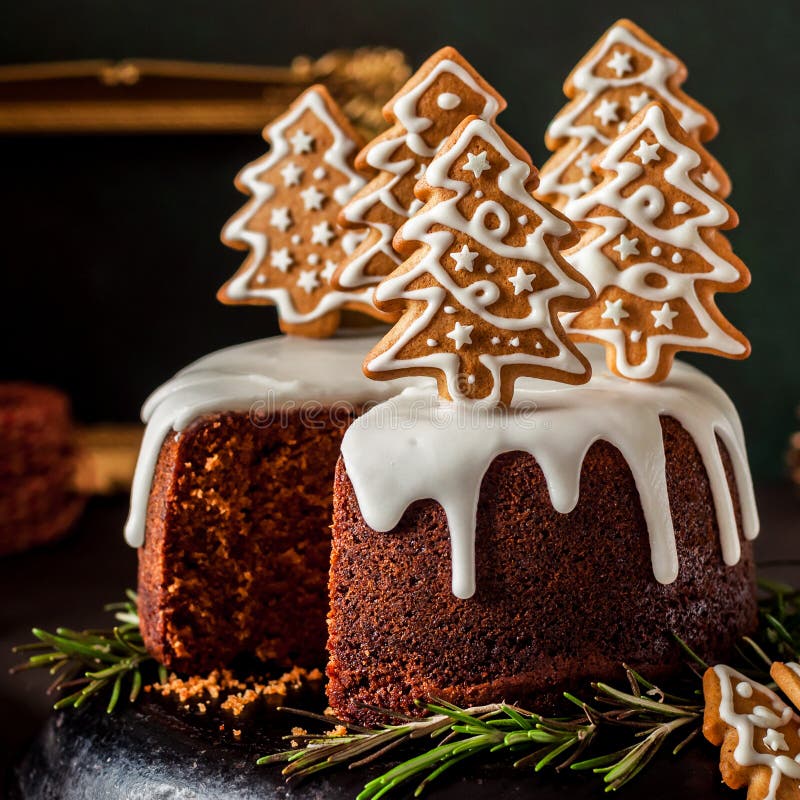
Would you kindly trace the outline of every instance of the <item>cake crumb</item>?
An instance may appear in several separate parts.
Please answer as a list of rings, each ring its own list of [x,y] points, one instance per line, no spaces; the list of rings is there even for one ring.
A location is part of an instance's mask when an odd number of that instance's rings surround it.
[[[330,738],[336,738],[346,736],[348,733],[346,726],[340,724],[331,730],[326,733],[326,736]]]
[[[214,670],[205,677],[197,675],[184,678],[179,677],[174,673],[170,673],[165,683],[157,682],[145,686],[145,692],[155,691],[164,697],[174,697],[186,710],[190,710],[190,701],[198,701],[196,707],[201,714],[207,713],[207,700],[215,701],[223,698],[219,708],[230,713],[235,717],[240,716],[244,709],[263,696],[286,696],[290,690],[300,689],[304,682],[321,680],[323,676],[322,672],[316,668],[309,670],[295,666],[278,678],[264,682],[251,677],[244,681],[236,678],[230,669]]]

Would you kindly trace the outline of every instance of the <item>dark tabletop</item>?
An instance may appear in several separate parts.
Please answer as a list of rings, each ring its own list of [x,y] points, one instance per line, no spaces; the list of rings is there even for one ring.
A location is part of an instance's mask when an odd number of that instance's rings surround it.
[[[44,695],[48,675],[29,672],[10,677],[7,670],[20,659],[9,652],[12,645],[30,640],[30,628],[34,625],[48,629],[63,625],[79,628],[105,625],[109,619],[102,609],[104,603],[120,599],[125,588],[135,586],[136,554],[124,543],[121,531],[127,509],[127,498],[92,500],[75,533],[61,542],[29,553],[0,559],[0,775],[19,756],[49,716],[52,699]],[[782,560],[797,560],[797,565],[763,568],[762,574],[800,584],[800,495],[788,485],[760,486],[757,492],[763,530],[757,542],[756,555],[760,563]]]

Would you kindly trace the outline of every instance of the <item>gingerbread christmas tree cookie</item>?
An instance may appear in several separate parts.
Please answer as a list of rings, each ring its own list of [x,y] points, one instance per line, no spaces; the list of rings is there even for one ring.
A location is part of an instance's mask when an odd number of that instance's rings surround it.
[[[705,142],[716,136],[718,125],[712,113],[680,90],[688,72],[682,62],[630,20],[622,19],[613,25],[578,63],[564,84],[564,92],[570,101],[558,114],[547,129],[545,144],[554,154],[541,168],[538,196],[559,208],[565,208],[567,202],[588,191],[601,180],[592,167],[593,158],[612,141],[629,120],[650,102],[661,101],[667,106],[685,130],[699,142]],[[702,180],[708,190],[723,198],[730,194],[730,181],[721,166],[709,156]]]
[[[443,142],[463,119],[473,114],[491,121],[506,105],[503,99],[453,47],[445,47],[430,57],[384,108],[384,114],[391,127],[369,143],[356,159],[357,168],[377,170],[377,174],[345,207],[340,217],[342,226],[357,231],[365,229],[369,232],[356,249],[343,260],[335,274],[334,283],[344,290],[351,290],[377,283],[394,269],[401,260],[391,243],[399,226],[420,207],[421,203],[414,195],[414,187]]]
[[[526,375],[576,384],[589,380],[590,365],[563,333],[557,312],[584,306],[593,297],[589,285],[559,256],[559,249],[575,241],[575,229],[568,220],[531,196],[538,179],[527,152],[493,125],[473,115],[459,125],[430,164],[415,190],[424,206],[400,228],[393,244],[407,259],[376,288],[376,303],[381,310],[401,315],[399,321],[368,356],[363,369],[370,378],[387,379],[410,373],[436,377],[440,395],[446,399],[511,403],[515,378]]]
[[[280,328],[285,332],[317,337],[329,336],[337,329],[342,308],[374,314],[370,289],[349,292],[332,288],[331,276],[344,257],[354,249],[362,235],[338,229],[337,218],[342,207],[366,183],[355,170],[352,162],[361,141],[323,85],[314,85],[297,98],[287,111],[263,131],[271,146],[267,154],[245,167],[236,179],[236,186],[251,199],[226,225],[221,236],[228,246],[250,251],[237,273],[219,290],[218,299],[228,304],[271,304],[278,307]]]
[[[725,665],[708,668],[703,678],[703,690],[706,703],[703,726],[703,734],[714,745],[721,746],[720,768],[723,782],[732,789],[748,787],[747,800],[795,800],[800,792],[800,716],[770,689]],[[800,667],[775,663],[771,672],[779,687],[784,688],[782,667],[792,676]]]
[[[583,311],[563,316],[564,329],[576,340],[601,342],[606,348],[608,365],[617,375],[634,380],[661,381],[668,375],[676,350],[690,350],[741,359],[750,355],[749,341],[724,318],[714,302],[715,292],[739,292],[750,283],[748,268],[736,257],[721,230],[733,228],[739,223],[734,211],[705,187],[703,178],[711,158],[662,103],[653,103],[641,111],[595,163],[605,180],[594,189],[568,205],[572,219],[587,225],[579,243],[566,255],[571,264],[592,283],[597,300]]]

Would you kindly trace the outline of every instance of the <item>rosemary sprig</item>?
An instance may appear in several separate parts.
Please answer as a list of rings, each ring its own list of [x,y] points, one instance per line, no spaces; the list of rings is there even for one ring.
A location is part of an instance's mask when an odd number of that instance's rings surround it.
[[[54,678],[46,693],[64,695],[54,703],[55,710],[70,707],[78,708],[94,695],[108,694],[107,712],[111,714],[118,704],[124,688],[129,702],[136,702],[143,685],[142,667],[156,663],[144,648],[140,629],[136,593],[127,589],[125,601],[106,605],[105,610],[113,613],[118,624],[108,629],[76,631],[68,628],[57,628],[55,634],[35,627],[32,632],[38,641],[13,648],[13,652],[27,654],[27,660],[12,669],[12,673],[35,669],[47,669]],[[167,679],[163,669],[159,666],[162,680]]]
[[[423,752],[409,758],[366,784],[357,800],[378,800],[400,786],[418,780],[414,795],[418,797],[433,780],[463,761],[481,761],[491,757],[509,757],[516,768],[589,770],[601,776],[607,791],[618,789],[634,777],[678,730],[685,735],[673,747],[676,753],[699,731],[703,704],[696,698],[668,697],[632,669],[625,668],[631,689],[629,693],[603,683],[594,684],[596,695],[593,706],[570,694],[565,695],[580,711],[570,717],[547,717],[512,705],[496,704],[464,709],[443,701],[419,704],[427,713],[422,719],[404,719],[395,724],[367,730],[325,717],[316,717],[344,728],[344,735],[308,734],[290,737],[296,748],[261,758],[259,764],[286,763],[283,773],[289,780],[296,780],[345,764],[352,768],[375,762],[396,747],[424,739],[435,741]],[[613,731],[613,741],[626,734],[632,742],[626,747],[586,758],[590,749],[596,749]]]
[[[756,639],[760,649],[774,652],[776,660],[786,660],[797,661],[800,657],[800,589],[778,582],[762,578],[757,581],[761,594],[759,605],[759,630]]]
[[[679,683],[681,694],[667,693],[627,666],[628,692],[604,683],[593,683],[596,694],[591,705],[568,693],[564,696],[581,711],[570,717],[547,717],[512,705],[500,704],[463,709],[445,702],[419,703],[427,714],[420,719],[400,718],[397,723],[369,730],[323,716],[294,711],[337,726],[345,735],[326,733],[290,737],[294,748],[259,759],[260,764],[283,763],[286,780],[297,781],[321,771],[347,765],[350,769],[379,762],[389,751],[425,741],[428,748],[400,763],[365,785],[357,800],[378,800],[402,785],[418,780],[414,794],[418,797],[433,780],[464,761],[481,762],[491,757],[508,757],[516,767],[531,767],[537,771],[550,767],[560,770],[590,771],[601,777],[607,791],[615,791],[635,777],[669,741],[675,756],[699,734],[704,705],[700,677],[707,664],[680,638],[674,637],[685,653],[689,671]],[[759,629],[754,637],[744,637],[737,648],[736,668],[758,680],[770,684],[769,669],[772,660],[800,660],[800,589],[764,579],[759,581]],[[602,746],[610,740],[618,744],[628,739],[623,747],[604,752]]]

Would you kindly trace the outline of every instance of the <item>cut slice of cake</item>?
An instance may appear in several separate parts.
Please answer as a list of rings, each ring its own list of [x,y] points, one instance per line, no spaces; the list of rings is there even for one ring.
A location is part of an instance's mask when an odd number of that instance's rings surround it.
[[[143,417],[148,424],[134,479],[130,516],[125,530],[129,543],[139,549],[139,603],[143,635],[148,651],[169,668],[196,671],[227,664],[239,654],[254,654],[263,659],[311,666],[324,664],[333,479],[342,434],[361,409],[400,392],[404,386],[374,383],[363,376],[359,363],[375,338],[346,336],[322,341],[279,336],[212,353],[182,371],[153,394],[144,406]]]

